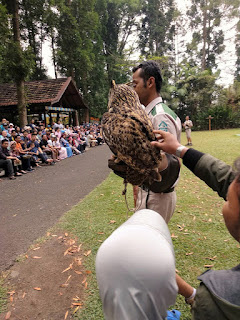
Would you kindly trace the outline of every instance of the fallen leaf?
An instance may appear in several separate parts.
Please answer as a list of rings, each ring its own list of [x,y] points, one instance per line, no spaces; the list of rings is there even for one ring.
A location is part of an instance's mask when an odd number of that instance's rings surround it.
[[[67,283],[70,279],[72,276],[70,275],[66,281],[65,284],[67,284]]]
[[[11,294],[10,298],[10,302],[13,302],[13,296]]]
[[[7,293],[10,295],[16,294],[15,293],[15,291],[12,291]]]
[[[65,233],[65,237],[69,236],[68,235],[68,233]]]
[[[63,288],[68,287],[69,284],[65,283],[59,286]]]
[[[22,299],[24,299],[26,295],[26,292],[24,292],[22,296]]]
[[[72,267],[73,263],[69,265],[70,266],[61,272],[63,273],[71,269],[72,269]]]
[[[174,272],[179,273],[179,270],[177,269],[174,270],[176,271]]]
[[[64,320],[66,320],[68,316],[68,312],[69,314],[68,310],[65,314]]]
[[[195,253],[193,252],[189,252],[191,253],[186,253],[186,256],[193,255]]]
[[[109,224],[113,224],[117,222],[114,220],[110,220]]]
[[[83,274],[82,273],[81,271],[76,271],[75,269],[75,273],[79,275]]]
[[[86,288],[87,290],[88,282],[85,282],[84,286],[85,290]]]
[[[73,306],[81,306],[82,304],[83,303],[79,303],[75,302],[77,303],[72,303]]]
[[[43,257],[38,256],[34,256],[31,258],[36,259],[41,259]]]
[[[41,247],[37,247],[32,250],[34,251],[41,249],[39,248]]]
[[[81,248],[82,244],[81,243],[78,247],[77,251],[79,252]]]
[[[57,237],[57,235],[53,234],[52,237]]]
[[[104,196],[104,194],[100,194],[100,196]]]
[[[180,225],[179,224],[177,225],[181,232],[184,228]]]
[[[65,256],[69,253],[69,249],[68,249],[64,252],[64,256]]]
[[[8,311],[5,317],[5,320],[6,320],[10,319],[11,313],[11,311]]]
[[[171,238],[178,238],[178,236],[177,236],[173,233],[172,232]]]
[[[28,259],[28,255],[25,255],[25,258]]]
[[[78,310],[79,310],[80,306],[79,306],[75,308],[73,312],[74,315]]]
[[[103,241],[102,240],[98,240],[98,242],[102,243]]]
[[[190,234],[187,232],[182,233],[185,235],[186,235]]]
[[[43,289],[36,287],[35,286],[34,290],[41,291]]]
[[[63,238],[63,236],[59,236],[58,239],[59,240]]]
[[[103,232],[99,232],[96,234],[102,235],[105,233]]]
[[[92,272],[90,270],[86,270],[86,274],[91,274]]]
[[[86,281],[87,279],[86,276],[82,282],[83,285]]]
[[[211,264],[213,265],[204,265],[205,268],[211,268],[215,265]]]
[[[50,232],[47,232],[47,236],[50,236]]]
[[[224,242],[230,241],[229,240],[229,239],[225,239]]]
[[[84,256],[89,256],[91,254],[91,250],[88,250],[85,254],[84,252]]]
[[[75,244],[75,240],[71,239],[70,239],[69,243],[71,247],[73,244]]]

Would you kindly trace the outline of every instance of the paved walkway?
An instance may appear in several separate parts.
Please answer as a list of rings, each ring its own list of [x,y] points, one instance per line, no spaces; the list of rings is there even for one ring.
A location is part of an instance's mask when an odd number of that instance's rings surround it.
[[[54,166],[44,166],[15,180],[2,179],[0,185],[0,271],[4,270],[10,267],[18,256],[26,251],[33,241],[45,234],[46,230],[54,225],[63,214],[76,204],[106,178],[110,171],[107,166],[107,160],[111,153],[106,145],[102,145],[88,150],[86,153],[66,159],[58,163]]]

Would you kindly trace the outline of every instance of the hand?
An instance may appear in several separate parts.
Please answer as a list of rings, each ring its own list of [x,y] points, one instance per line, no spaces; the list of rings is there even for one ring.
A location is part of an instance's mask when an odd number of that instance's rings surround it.
[[[158,141],[155,141],[151,142],[152,145],[160,149],[169,154],[175,154],[178,147],[182,145],[178,142],[178,141],[175,136],[168,132],[163,131],[159,130],[154,130],[155,135],[159,135],[157,137],[158,140],[161,140],[157,142]]]

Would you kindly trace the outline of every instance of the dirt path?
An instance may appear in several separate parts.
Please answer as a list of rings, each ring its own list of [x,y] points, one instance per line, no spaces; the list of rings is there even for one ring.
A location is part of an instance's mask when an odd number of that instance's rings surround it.
[[[110,151],[106,145],[90,149],[85,153],[62,161],[54,166],[45,166],[37,169],[33,172],[13,180],[3,179],[0,183],[0,242],[0,271],[8,269],[19,255],[24,253],[35,240],[45,234],[48,229],[56,223],[61,216],[105,179],[110,172],[107,166],[107,160],[110,155]]]
[[[9,288],[8,297],[8,310],[0,315],[0,320],[10,319],[11,320],[64,320],[73,319],[79,309],[84,308],[84,300],[85,296],[84,292],[88,286],[88,279],[92,276],[90,270],[84,270],[82,266],[83,259],[87,259],[91,252],[89,251],[83,252],[80,244],[67,233],[59,232],[56,234],[49,234],[46,242],[37,244],[27,252],[24,261],[17,263],[7,271],[8,275],[5,281],[5,285]]]

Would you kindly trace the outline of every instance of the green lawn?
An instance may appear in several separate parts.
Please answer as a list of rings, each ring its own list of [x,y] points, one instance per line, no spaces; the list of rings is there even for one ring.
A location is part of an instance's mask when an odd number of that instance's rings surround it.
[[[177,188],[178,201],[175,213],[169,225],[170,232],[174,234],[173,242],[176,256],[176,267],[183,278],[194,286],[198,285],[197,276],[206,270],[204,264],[213,264],[215,269],[230,268],[238,264],[239,250],[238,243],[232,240],[225,227],[221,213],[223,202],[217,195],[187,169],[182,167],[181,178]],[[95,276],[94,266],[95,256],[102,241],[108,237],[115,229],[126,220],[126,207],[124,199],[121,193],[123,189],[122,180],[111,173],[108,178],[81,202],[67,213],[62,220],[61,226],[78,236],[80,242],[84,243],[84,249],[92,249],[92,254],[86,259],[85,267],[93,272],[89,285],[88,298],[84,309],[77,319],[86,320],[101,320],[103,316]],[[207,132],[192,132],[193,146],[200,151],[207,152],[229,164],[240,154],[240,137],[235,135],[240,131],[239,129]],[[182,320],[191,319],[190,310],[181,297],[178,297],[175,308],[182,312]],[[132,196],[132,187],[128,185],[128,204],[133,207]],[[186,143],[185,133],[182,133],[182,144]],[[215,257],[213,261],[209,259]],[[112,220],[116,221],[110,224]]]
[[[170,231],[174,236],[173,241],[176,257],[176,267],[183,278],[194,286],[198,285],[197,276],[206,270],[204,264],[214,264],[214,269],[230,268],[238,264],[240,251],[238,243],[232,240],[225,227],[221,213],[223,202],[221,198],[183,166],[180,181],[177,187],[178,202],[174,215],[169,225]],[[122,194],[123,186],[121,179],[111,173],[107,179],[77,205],[64,215],[59,225],[78,237],[80,243],[83,243],[84,250],[92,250],[91,254],[85,259],[85,269],[93,271],[88,281],[89,286],[87,299],[83,311],[75,318],[83,320],[99,320],[104,319],[102,313],[101,302],[99,298],[94,266],[96,253],[101,243],[120,225],[125,221],[127,212],[124,198]],[[240,152],[240,137],[236,136],[240,129],[206,132],[192,132],[194,148],[207,152],[231,165]],[[182,320],[191,319],[190,310],[182,298],[178,297],[175,308],[182,312]],[[132,188],[129,184],[127,194],[129,206],[133,208],[132,193]],[[182,144],[186,143],[185,133],[182,133]],[[213,261],[208,259],[215,257]],[[0,291],[0,303],[1,301],[1,289]]]

